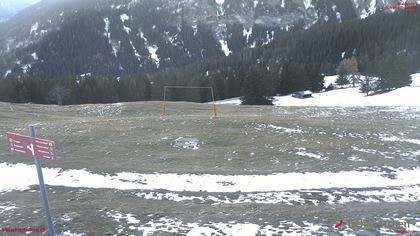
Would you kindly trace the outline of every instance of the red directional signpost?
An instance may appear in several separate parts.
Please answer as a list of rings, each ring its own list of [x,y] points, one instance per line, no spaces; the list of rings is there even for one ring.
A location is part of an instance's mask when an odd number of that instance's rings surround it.
[[[50,213],[47,193],[45,187],[40,158],[46,158],[44,159],[54,160],[56,159],[55,148],[54,142],[49,140],[39,139],[35,137],[35,130],[33,126],[29,124],[29,136],[22,135],[13,133],[6,133],[7,141],[11,152],[27,156],[32,156],[36,165],[42,199],[47,220],[50,235],[55,236],[55,232]]]
[[[9,145],[10,151],[15,153],[39,158],[43,158],[51,160],[56,160],[55,151],[55,146],[53,141],[35,138],[31,138],[31,137],[18,134],[11,133],[7,132],[6,134]]]

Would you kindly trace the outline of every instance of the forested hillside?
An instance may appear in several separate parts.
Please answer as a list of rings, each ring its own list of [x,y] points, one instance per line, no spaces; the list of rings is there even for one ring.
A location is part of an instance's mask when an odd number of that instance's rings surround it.
[[[111,102],[162,99],[163,85],[178,85],[211,86],[215,87],[216,99],[222,99],[250,94],[261,96],[271,96],[277,94],[286,94],[294,91],[308,89],[315,91],[322,90],[323,74],[336,74],[339,63],[345,59],[354,57],[357,61],[359,73],[383,78],[383,89],[390,89],[408,84],[408,75],[420,69],[420,24],[420,15],[402,12],[379,14],[365,19],[336,24],[315,26],[305,31],[290,32],[279,37],[272,42],[259,48],[243,50],[228,57],[218,56],[180,68],[165,69],[153,74],[146,74],[124,78],[97,76],[90,74],[58,80],[38,79],[4,79],[0,81],[0,100],[17,102],[57,103],[72,104],[76,103]],[[168,94],[170,100],[208,101],[210,97],[206,92],[187,92],[179,91]]]
[[[265,95],[286,94],[294,91],[309,89],[316,92],[322,89],[322,74],[338,74],[338,64],[347,58],[355,57],[358,64],[358,73],[367,75],[380,77],[389,82],[384,85],[386,89],[402,86],[408,82],[408,75],[420,70],[420,24],[420,15],[398,12],[391,14],[380,14],[364,20],[358,20],[336,25],[326,25],[314,27],[309,30],[290,33],[279,38],[268,45],[257,49],[248,49],[227,58],[215,58],[203,63],[198,63],[185,68],[162,73],[154,77],[157,84],[173,83],[216,86],[217,98],[230,98],[244,95],[244,82],[254,77],[258,81],[260,93]],[[153,100],[160,98],[152,96]]]
[[[0,25],[0,78],[28,78],[61,79],[89,73],[97,77],[126,77],[142,75],[167,68],[184,66],[213,57],[226,56],[239,52],[245,48],[257,48],[268,44],[288,32],[308,29],[315,25],[336,24],[366,17],[384,11],[385,4],[393,4],[396,0],[283,0],[279,1],[261,0],[143,0],[43,0]]]

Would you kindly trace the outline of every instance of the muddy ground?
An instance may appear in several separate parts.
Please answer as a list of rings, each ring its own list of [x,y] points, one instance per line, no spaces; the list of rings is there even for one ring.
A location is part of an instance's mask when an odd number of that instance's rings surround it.
[[[278,173],[287,173],[365,171],[381,171],[391,179],[395,168],[409,169],[420,168],[420,110],[412,108],[372,107],[322,107],[218,106],[218,117],[212,117],[211,106],[204,104],[182,103],[168,103],[168,116],[160,117],[160,103],[156,102],[69,106],[47,106],[28,104],[23,105],[0,103],[0,162],[12,165],[19,163],[33,165],[32,159],[9,153],[4,134],[9,131],[27,135],[27,124],[35,124],[38,136],[56,141],[58,159],[54,161],[42,160],[43,168],[61,168],[65,171],[73,169],[108,175],[124,172],[148,174],[159,173],[230,175],[266,175]],[[395,201],[379,197],[374,201],[367,201],[357,193],[376,189],[313,189],[305,191],[288,191],[299,196],[301,200],[288,199],[282,202],[243,200],[237,203],[224,203],[223,199],[233,200],[243,198],[242,193],[174,192],[163,190],[135,190],[80,188],[50,185],[46,179],[54,223],[57,231],[67,234],[104,235],[175,235],[184,234],[197,235],[201,233],[226,235],[240,227],[252,229],[259,227],[256,234],[287,234],[326,235],[354,234],[365,235],[395,234],[395,228],[361,230],[347,226],[337,230],[332,226],[340,219],[373,221],[402,220],[420,228],[420,199],[410,195],[405,201],[395,197]],[[0,227],[46,227],[38,187],[34,185],[23,191],[0,191]],[[199,139],[199,148],[195,150],[173,147],[174,140],[180,137]],[[195,198],[178,201],[170,197],[175,195]],[[357,196],[346,202],[340,202],[342,196]],[[35,177],[34,173],[20,173]],[[0,183],[13,180],[4,178]],[[278,181],[294,181],[290,179],[282,179]]]

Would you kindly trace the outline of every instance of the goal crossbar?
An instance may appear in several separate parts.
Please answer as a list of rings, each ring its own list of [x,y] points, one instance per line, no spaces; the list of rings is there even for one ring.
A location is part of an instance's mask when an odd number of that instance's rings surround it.
[[[217,111],[216,107],[214,94],[213,87],[208,87],[190,86],[164,86],[163,102],[161,108],[161,115],[163,116],[167,115],[167,110],[166,97],[167,89],[210,89],[211,93],[212,103],[213,116],[216,117],[217,117]]]

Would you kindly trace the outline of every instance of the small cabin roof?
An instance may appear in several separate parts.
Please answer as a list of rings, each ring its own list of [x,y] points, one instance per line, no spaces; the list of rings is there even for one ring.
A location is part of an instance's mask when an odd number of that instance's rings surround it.
[[[312,95],[312,92],[309,90],[305,90],[307,91],[301,91],[295,92],[295,94],[304,95]]]

